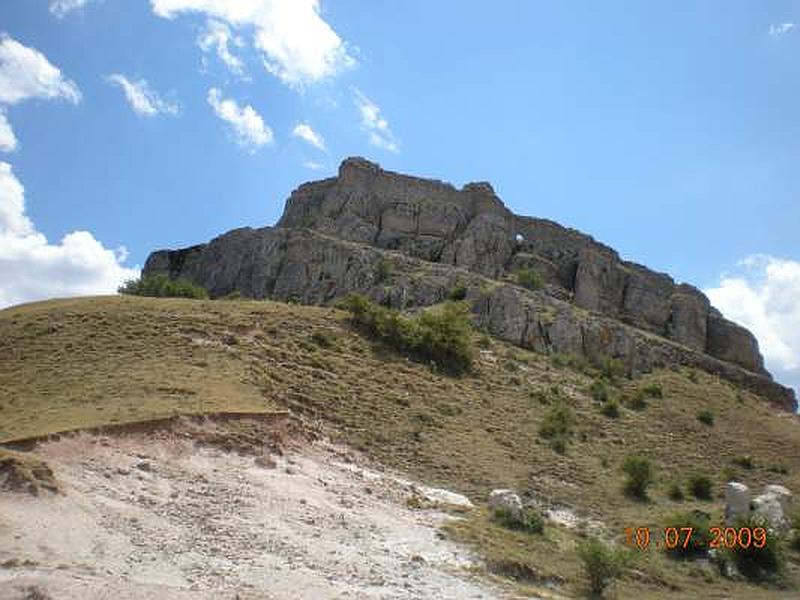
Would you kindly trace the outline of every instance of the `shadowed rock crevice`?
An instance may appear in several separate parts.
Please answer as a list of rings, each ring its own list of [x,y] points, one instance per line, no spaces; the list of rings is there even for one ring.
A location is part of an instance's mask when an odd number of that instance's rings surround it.
[[[340,165],[338,177],[301,185],[287,200],[284,213],[275,227],[235,229],[205,244],[180,250],[153,252],[148,259],[143,273],[166,272],[172,277],[183,277],[205,287],[214,298],[237,290],[245,297],[288,299],[310,304],[326,304],[355,291],[396,308],[426,306],[444,300],[455,285],[465,285],[478,324],[502,339],[540,351],[579,354],[591,359],[619,358],[632,373],[673,365],[696,366],[748,387],[789,409],[797,405],[792,391],[771,381],[754,337],[748,330],[724,318],[699,290],[687,284],[678,284],[669,276],[621,259],[616,252],[589,236],[547,220],[513,215],[486,182],[467,184],[460,190],[447,183],[388,172],[361,158],[349,158]],[[544,283],[540,290],[528,290],[516,285],[516,271],[534,270]]]

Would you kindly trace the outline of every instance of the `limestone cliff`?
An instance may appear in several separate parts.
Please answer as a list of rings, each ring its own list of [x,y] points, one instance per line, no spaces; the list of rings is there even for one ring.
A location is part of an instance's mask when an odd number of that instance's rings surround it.
[[[622,260],[614,250],[581,233],[546,220],[515,215],[507,209],[488,183],[471,183],[458,190],[449,184],[384,171],[377,165],[357,157],[343,161],[337,177],[301,185],[288,199],[283,216],[274,228],[234,230],[205,244],[180,250],[154,252],[148,259],[143,272],[167,272],[173,277],[185,277],[207,288],[213,297],[236,291],[253,298],[293,299],[306,303],[327,303],[356,290],[397,308],[431,305],[444,299],[455,284],[464,284],[478,323],[494,334],[517,344],[548,352],[569,352],[595,359],[608,355],[622,360],[632,372],[679,364],[696,366],[752,388],[788,409],[797,405],[792,391],[773,382],[763,363],[756,340],[749,331],[725,319],[699,290],[642,266]],[[513,274],[520,269],[534,269],[546,283],[541,290],[527,290],[514,284]]]

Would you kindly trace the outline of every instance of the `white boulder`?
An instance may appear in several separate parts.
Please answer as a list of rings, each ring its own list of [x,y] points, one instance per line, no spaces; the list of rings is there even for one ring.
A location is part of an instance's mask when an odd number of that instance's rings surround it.
[[[753,513],[768,520],[771,526],[778,529],[785,528],[788,526],[786,515],[790,507],[792,499],[792,495],[790,491],[783,486],[777,485],[767,485],[765,489],[764,493],[755,498],[752,503]]]
[[[725,491],[725,521],[726,525],[731,526],[741,519],[747,519],[750,514],[750,510],[751,494],[749,488],[745,484],[734,481],[730,481],[726,484]]]

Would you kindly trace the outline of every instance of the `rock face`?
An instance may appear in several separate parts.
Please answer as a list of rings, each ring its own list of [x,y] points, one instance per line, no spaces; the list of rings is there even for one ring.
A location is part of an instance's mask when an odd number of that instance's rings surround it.
[[[353,292],[361,292],[398,309],[442,302],[455,284],[465,285],[478,324],[511,343],[546,352],[566,352],[597,359],[610,356],[622,360],[632,373],[677,364],[699,367],[746,386],[788,409],[797,405],[792,391],[771,381],[754,337],[745,329],[723,318],[699,290],[620,258],[616,252],[581,233],[546,220],[514,215],[507,209],[488,183],[472,183],[458,189],[446,183],[387,172],[377,165],[357,157],[343,161],[337,177],[301,185],[287,200],[284,214],[275,227],[235,229],[205,244],[180,250],[154,252],[148,259],[143,273],[164,272],[202,284],[214,298],[238,290],[244,297],[286,299],[321,305]],[[537,271],[545,285],[533,291],[516,286],[514,273],[522,268]]]

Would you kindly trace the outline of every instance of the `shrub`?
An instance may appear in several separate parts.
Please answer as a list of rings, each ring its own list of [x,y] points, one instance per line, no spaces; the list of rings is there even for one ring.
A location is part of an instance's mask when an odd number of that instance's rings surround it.
[[[376,282],[379,283],[386,281],[390,278],[394,271],[394,264],[389,260],[385,258],[381,258],[378,262],[376,266]]]
[[[605,357],[597,363],[597,367],[605,378],[612,382],[622,377],[625,375],[625,365],[621,360],[609,357]]]
[[[647,407],[647,403],[646,396],[643,392],[643,390],[639,389],[634,392],[633,395],[627,398],[627,404],[631,409],[639,411],[643,410]]]
[[[318,330],[313,332],[311,336],[311,340],[319,346],[325,348],[330,348],[334,346],[336,339],[335,335],[328,331]]]
[[[705,409],[698,412],[696,416],[697,420],[701,423],[707,426],[713,426],[714,422],[714,414],[709,410]]]
[[[570,408],[564,402],[557,402],[546,414],[539,429],[539,435],[550,441],[551,448],[562,455],[566,450],[568,438],[571,434],[575,418]]]
[[[755,466],[754,458],[750,455],[742,455],[735,457],[732,461],[735,465],[748,470],[752,470]]]
[[[782,463],[773,463],[767,467],[767,471],[777,474],[784,475],[788,475],[789,471],[788,467]]]
[[[464,303],[448,302],[440,306],[425,311],[415,317],[406,317],[398,311],[379,306],[365,297],[357,294],[348,297],[340,306],[350,312],[353,323],[397,350],[408,352],[421,358],[432,362],[442,369],[457,373],[470,370],[473,358],[473,351],[471,341],[472,326],[468,308]]]
[[[468,306],[464,303],[448,302],[441,307],[423,312],[418,318],[420,333],[420,341],[417,349],[422,355],[438,364],[443,368],[456,372],[468,371],[471,367],[473,358],[473,351],[471,341],[472,323]]]
[[[465,299],[467,294],[467,288],[465,284],[459,282],[449,291],[448,295],[448,299],[452,301],[460,301]]]
[[[673,482],[668,489],[667,496],[668,494],[669,499],[678,502],[683,501],[685,498],[684,492],[679,483]]]
[[[785,550],[786,543],[784,537],[777,531],[769,528],[769,522],[764,518],[755,514],[748,519],[738,522],[736,527],[749,527],[753,529],[757,527],[762,527],[768,530],[765,540],[765,544],[761,549],[752,544],[748,548],[738,547],[729,551],[731,557],[739,572],[749,579],[758,581],[768,579],[783,571],[786,559]]]
[[[540,289],[544,286],[544,282],[542,276],[534,270],[530,269],[523,269],[516,271],[515,276],[517,284],[529,290],[536,290]]]
[[[601,408],[601,413],[607,417],[615,419],[619,417],[619,406],[618,402],[614,399],[610,399],[602,403]]]
[[[630,455],[624,461],[622,467],[623,472],[628,476],[624,486],[624,490],[626,494],[634,498],[645,500],[647,496],[647,488],[652,484],[654,477],[654,472],[651,462],[647,458],[636,455]]]
[[[654,398],[659,399],[663,397],[663,392],[661,384],[657,383],[652,383],[645,386],[642,390],[643,395],[647,398]]]
[[[594,400],[600,402],[604,402],[608,400],[610,396],[609,390],[607,385],[604,379],[595,379],[589,389],[590,393]]]
[[[157,273],[144,276],[138,279],[129,280],[117,289],[120,294],[155,297],[180,297],[198,299],[208,299],[208,293],[204,288],[184,279],[171,279],[166,273]]]
[[[679,533],[678,542],[674,548],[665,548],[667,555],[675,559],[690,559],[706,555],[711,540],[709,531],[710,525],[710,515],[700,511],[687,511],[673,514],[664,519],[664,529],[673,528]],[[687,536],[686,528],[693,528],[685,548],[684,546]]]
[[[690,477],[688,483],[688,488],[691,494],[696,498],[702,500],[711,500],[713,484],[712,480],[706,475],[697,474]]]
[[[627,562],[627,554],[622,550],[612,548],[596,538],[590,538],[579,546],[578,551],[588,580],[591,593],[598,596],[602,596],[606,589],[613,581],[621,576]]]
[[[530,507],[523,508],[521,518],[506,510],[499,510],[494,512],[493,518],[504,527],[529,533],[541,534],[544,530],[545,520],[540,512]]]

